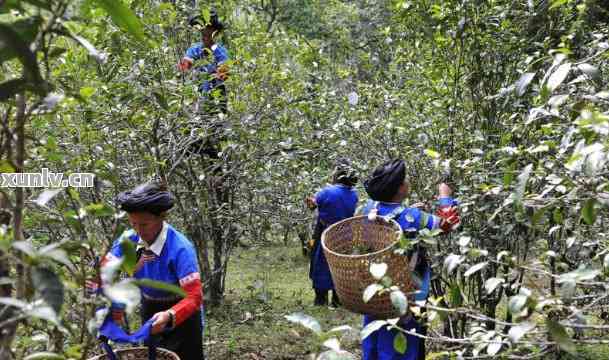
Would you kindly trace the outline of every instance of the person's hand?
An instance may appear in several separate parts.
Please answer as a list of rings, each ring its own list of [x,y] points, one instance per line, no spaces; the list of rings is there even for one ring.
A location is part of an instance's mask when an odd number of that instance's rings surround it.
[[[228,65],[224,64],[223,64],[219,66],[214,74],[214,77],[218,79],[223,81],[227,79],[228,77],[229,70]]]
[[[317,206],[317,205],[314,198],[312,197],[309,197],[305,198],[305,204],[308,208],[312,210],[316,208]]]
[[[153,322],[151,332],[152,335],[158,334],[164,330],[166,326],[170,323],[171,319],[171,315],[170,315],[169,311],[164,311],[156,313],[152,316]]]
[[[177,67],[179,71],[183,72],[187,71],[192,67],[193,63],[190,59],[184,58],[183,58],[178,62]]]
[[[445,183],[441,183],[438,187],[439,198],[441,198],[450,197],[452,194],[452,189]]]

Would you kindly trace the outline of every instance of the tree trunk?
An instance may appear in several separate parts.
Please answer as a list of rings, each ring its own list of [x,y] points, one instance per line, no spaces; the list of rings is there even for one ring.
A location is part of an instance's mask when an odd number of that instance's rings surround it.
[[[15,120],[16,149],[15,156],[15,172],[20,173],[24,172],[25,150],[25,141],[26,101],[24,93],[16,96],[16,102],[17,106]],[[13,210],[13,241],[21,241],[24,239],[22,226],[23,220],[24,197],[23,188],[15,188],[15,204]],[[11,347],[17,328],[19,322],[13,322],[0,330],[0,359],[12,359]],[[23,266],[17,264],[16,269],[16,298],[24,298],[26,290],[26,286],[25,272]],[[0,254],[0,276],[6,276],[10,277],[11,266],[4,254]],[[12,317],[15,313],[9,308],[3,307],[0,316],[0,321],[8,319]],[[11,286],[2,286],[0,289],[0,294],[3,296],[11,297]],[[3,194],[1,207],[4,208],[7,204],[7,200]],[[10,220],[11,217],[5,217]]]

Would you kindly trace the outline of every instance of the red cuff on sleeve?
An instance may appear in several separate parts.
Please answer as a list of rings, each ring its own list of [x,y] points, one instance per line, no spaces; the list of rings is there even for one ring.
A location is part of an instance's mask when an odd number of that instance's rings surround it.
[[[436,215],[440,217],[442,220],[440,224],[440,228],[445,232],[449,232],[456,228],[460,223],[460,219],[457,208],[456,206],[441,206],[437,211]]]
[[[200,278],[200,273],[192,273],[180,280],[180,284],[182,288],[186,293],[186,297],[171,308],[175,314],[174,326],[178,326],[193,314],[200,309],[202,302],[202,290]]]

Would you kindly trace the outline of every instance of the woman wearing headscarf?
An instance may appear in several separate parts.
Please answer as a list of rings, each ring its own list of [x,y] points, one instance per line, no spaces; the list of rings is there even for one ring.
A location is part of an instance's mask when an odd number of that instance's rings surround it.
[[[339,159],[334,168],[332,184],[327,185],[313,196],[306,199],[307,206],[311,209],[319,209],[313,236],[313,247],[311,254],[309,275],[315,292],[314,304],[320,306],[328,305],[328,292],[332,290],[332,306],[337,307],[340,303],[336,294],[328,265],[321,244],[321,236],[324,230],[334,223],[353,216],[357,205],[358,199],[357,193],[353,188],[356,184],[358,179],[349,161],[345,159]]]
[[[202,103],[207,109],[208,113],[227,113],[226,89],[224,82],[228,76],[228,65],[229,55],[227,49],[221,44],[216,42],[217,37],[224,29],[224,24],[220,21],[216,11],[211,9],[209,19],[207,22],[200,16],[195,16],[189,19],[189,24],[194,27],[200,29],[201,37],[201,42],[196,43],[186,50],[184,57],[179,61],[177,67],[181,72],[185,72],[191,69],[194,65],[196,61],[201,60],[207,63],[200,66],[195,66],[195,70],[207,75],[207,79],[202,82],[199,87],[199,91],[202,97]],[[218,100],[214,107],[209,103],[215,96]],[[211,94],[216,92],[216,96]]]
[[[445,232],[449,232],[458,225],[460,221],[457,210],[457,202],[451,197],[452,191],[448,185],[443,183],[438,186],[438,208],[436,214],[430,214],[413,207],[409,207],[403,203],[407,196],[409,188],[406,176],[406,164],[404,160],[396,159],[378,166],[364,183],[364,187],[371,199],[364,207],[362,211],[365,216],[374,213],[378,215],[392,218],[397,221],[407,237],[415,237],[420,230],[425,229],[433,230],[440,229]],[[423,360],[425,356],[424,339],[407,334],[407,351],[402,355],[394,349],[394,338],[399,331],[395,329],[389,330],[384,326],[367,337],[362,344],[364,360]],[[425,250],[422,246],[418,246],[411,255],[416,263],[414,275],[418,277],[421,283],[421,287],[414,299],[418,301],[427,299],[429,291],[431,276],[431,269]],[[400,326],[405,329],[415,329],[417,333],[423,334],[425,330],[413,317],[406,316],[400,320]],[[375,320],[372,316],[364,315],[364,326]]]
[[[174,197],[165,187],[156,183],[146,183],[138,186],[133,190],[120,193],[116,201],[120,209],[126,211],[132,230],[128,230],[115,241],[110,251],[101,262],[102,267],[110,262],[120,259],[124,255],[120,244],[124,241],[130,241],[136,246],[137,263],[134,275],[135,279],[149,279],[179,286],[184,290],[186,296],[181,298],[161,290],[144,287],[141,288],[142,295],[141,312],[142,323],[153,319],[151,334],[158,334],[160,338],[159,346],[175,352],[183,360],[203,360],[202,335],[203,331],[202,318],[202,290],[198,263],[194,246],[188,239],[165,221],[166,212],[174,206]],[[112,314],[116,320],[120,315]]]

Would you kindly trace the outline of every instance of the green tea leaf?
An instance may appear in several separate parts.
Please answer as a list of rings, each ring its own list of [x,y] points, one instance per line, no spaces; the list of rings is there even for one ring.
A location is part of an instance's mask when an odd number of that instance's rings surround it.
[[[123,261],[121,267],[121,269],[127,273],[131,276],[134,274],[137,263],[137,257],[136,250],[134,242],[124,237],[120,244],[123,255]]]
[[[398,332],[394,338],[393,346],[396,351],[397,352],[404,355],[407,349],[407,341],[406,337],[403,332]]]
[[[112,20],[118,27],[132,35],[137,41],[145,41],[144,31],[141,23],[132,10],[127,7],[121,0],[94,0],[98,5],[106,11]]]
[[[138,279],[133,281],[133,283],[141,287],[151,288],[171,293],[182,297],[186,297],[186,292],[180,287],[176,285],[171,284],[164,282],[157,281],[149,279]]]
[[[585,203],[582,209],[582,217],[587,224],[589,225],[593,225],[596,220],[596,211],[594,205],[595,207],[596,200],[594,199],[588,199]]]

